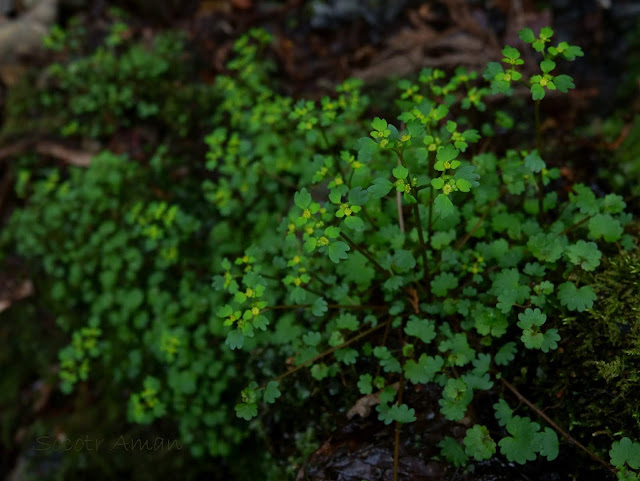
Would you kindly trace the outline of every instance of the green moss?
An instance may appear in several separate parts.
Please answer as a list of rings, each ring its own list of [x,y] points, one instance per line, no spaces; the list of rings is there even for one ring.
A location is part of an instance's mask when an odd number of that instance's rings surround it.
[[[609,448],[612,440],[621,436],[627,436],[637,440],[640,436],[640,414],[637,407],[640,396],[640,251],[624,252],[603,262],[603,268],[590,279],[598,296],[593,308],[578,316],[564,319],[560,332],[562,339],[562,351],[548,367],[552,372],[544,386],[549,395],[555,395],[556,399],[547,403],[556,405],[555,417],[566,424],[566,418],[570,419],[570,430],[576,438],[591,444],[603,453]]]

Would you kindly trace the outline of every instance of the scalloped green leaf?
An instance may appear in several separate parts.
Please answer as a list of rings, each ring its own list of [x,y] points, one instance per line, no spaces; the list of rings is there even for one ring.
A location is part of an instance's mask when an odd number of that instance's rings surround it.
[[[537,445],[536,447],[535,436],[540,427],[538,423],[533,422],[527,417],[514,416],[506,423],[506,428],[510,435],[499,441],[501,453],[511,462],[515,462],[520,464],[524,464],[528,461],[534,461],[536,458]]]
[[[626,464],[633,469],[640,469],[640,443],[634,442],[628,437],[624,437],[619,441],[612,442],[612,447],[609,453],[612,465],[620,469]]]
[[[274,403],[276,399],[280,397],[281,393],[278,388],[279,384],[277,381],[273,380],[266,385],[263,395],[264,402],[269,403]]]
[[[373,199],[379,199],[387,195],[392,189],[394,184],[386,178],[376,178],[371,186],[367,190]]]
[[[257,415],[257,404],[253,403],[249,404],[244,403],[240,403],[235,406],[236,417],[246,420],[250,420]]]
[[[373,386],[372,383],[373,379],[371,374],[364,374],[359,376],[359,380],[357,386],[361,394],[366,395],[371,394],[373,390]]]
[[[405,179],[408,175],[408,169],[401,165],[396,166],[392,171],[393,176],[397,179]]]
[[[490,459],[496,451],[496,444],[490,435],[488,430],[485,425],[476,424],[472,428],[468,429],[463,440],[466,454],[472,457],[477,461]]]
[[[307,209],[310,205],[312,201],[311,195],[306,188],[302,188],[299,192],[294,193],[294,201],[295,205],[301,209]]]
[[[415,316],[412,316],[405,326],[404,331],[407,335],[419,338],[423,343],[428,344],[436,337],[436,331],[434,322],[426,319],[422,319]]]
[[[584,286],[577,288],[572,282],[566,282],[558,286],[557,295],[562,305],[573,311],[583,312],[584,310],[592,308],[593,304],[597,297],[594,290],[591,286]]]
[[[449,162],[458,157],[460,151],[455,148],[452,144],[448,144],[437,151],[436,157],[438,161],[445,162]]]
[[[348,258],[347,253],[350,249],[349,245],[341,241],[337,241],[329,245],[328,250],[328,254],[331,261],[335,263],[339,263],[343,259]]]
[[[364,229],[364,222],[359,217],[353,216],[346,216],[343,221],[346,226],[355,231],[360,231]]]

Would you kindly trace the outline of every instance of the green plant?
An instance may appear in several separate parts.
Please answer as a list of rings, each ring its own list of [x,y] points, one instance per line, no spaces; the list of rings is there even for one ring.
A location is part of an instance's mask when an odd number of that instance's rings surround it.
[[[268,79],[274,67],[268,59],[269,35],[254,30],[236,43],[228,74],[206,88],[206,98],[217,100],[205,162],[178,155],[165,144],[142,163],[106,152],[96,157],[89,168],[52,169],[22,158],[17,190],[26,204],[15,212],[2,237],[3,249],[14,249],[31,264],[47,302],[70,342],[59,354],[62,390],[69,393],[78,383],[105,383],[131,392],[126,410],[129,421],[146,425],[172,419],[193,455],[230,456],[251,435],[269,437],[265,419],[286,419],[275,400],[311,411],[313,396],[346,402],[376,392],[378,419],[400,426],[414,420],[417,412],[402,399],[407,385],[435,383],[442,388],[441,411],[452,422],[469,415],[477,391],[520,393],[506,378],[519,369],[523,351],[549,353],[559,346],[558,317],[567,313],[582,314],[594,305],[595,294],[588,277],[611,252],[633,248],[633,238],[623,231],[631,217],[617,194],[599,197],[586,186],[575,184],[567,200],[556,193],[557,159],[543,149],[540,133],[540,101],[553,89],[566,90],[573,84],[548,63],[580,55],[575,46],[548,46],[549,29],[529,43],[544,56],[540,75],[527,75],[516,49],[505,48],[506,71],[491,64],[484,74],[490,85],[479,85],[477,74],[458,68],[449,79],[441,70],[423,70],[417,82],[401,81],[399,126],[379,117],[366,126],[362,120],[369,103],[358,81],[348,81],[319,101],[296,100],[278,93]],[[558,455],[557,425],[532,403],[528,406],[545,421],[545,426],[511,407],[503,396],[495,401],[496,420],[475,418],[463,439],[448,437],[441,444],[442,456],[456,465],[489,458],[499,452],[516,462]],[[513,125],[513,120],[499,111],[477,130],[471,122],[486,111],[490,89],[508,94],[520,84],[530,90],[535,101],[536,149],[519,146],[481,153],[484,137]],[[140,60],[146,80],[168,79],[181,49],[172,41],[155,53],[118,43],[118,26],[108,46],[70,63],[87,77],[98,57],[117,65]],[[75,98],[83,107],[61,123],[78,122],[83,135],[106,135],[118,127],[129,107],[118,95],[107,105],[99,104],[60,71],[61,90],[52,105]],[[139,94],[153,106],[173,102],[164,89],[150,88]],[[308,367],[315,384],[312,390],[291,375]],[[182,113],[188,112],[183,99],[172,105]],[[131,90],[134,81],[130,74],[122,84]],[[93,374],[98,368],[108,374],[102,380]],[[309,436],[300,441],[308,450]]]
[[[271,38],[256,30],[236,43],[237,56],[229,66],[231,73],[208,87],[207,98],[220,99],[213,116],[214,132],[204,140],[211,147],[205,162],[197,162],[162,144],[142,163],[106,151],[94,157],[89,168],[50,168],[38,156],[23,157],[18,163],[16,192],[25,204],[15,211],[0,240],[4,253],[13,250],[29,263],[45,304],[57,317],[58,326],[69,335],[69,344],[59,352],[60,388],[67,394],[80,384],[114,385],[113,395],[123,389],[131,393],[124,413],[131,422],[149,425],[168,418],[177,425],[181,439],[195,456],[239,456],[238,445],[252,435],[261,437],[259,425],[249,432],[242,423],[233,421],[233,397],[247,377],[252,361],[245,357],[245,370],[224,344],[225,330],[215,313],[224,299],[211,289],[210,269],[219,264],[225,254],[239,255],[242,241],[248,235],[262,238],[265,245],[278,242],[275,234],[264,227],[280,221],[279,210],[284,209],[301,178],[308,182],[327,161],[317,150],[328,149],[352,136],[367,102],[355,80],[343,84],[336,99],[323,98],[320,112],[280,95],[267,84],[271,63],[256,61]],[[85,125],[93,125],[101,135],[122,124],[119,117],[105,118],[102,110],[86,110]],[[186,113],[190,109],[157,89],[146,92],[151,102],[173,102]],[[269,464],[267,455],[233,467],[234,471],[250,466],[263,473]],[[308,125],[320,122],[324,127],[323,137],[298,138]],[[255,260],[249,251],[238,260],[238,266],[250,266]],[[86,66],[95,60],[95,53],[77,60],[73,64]],[[60,93],[61,103],[76,95],[73,90]],[[279,393],[272,384],[265,399],[274,399]],[[182,53],[177,50],[166,60],[172,64]],[[186,123],[192,136],[199,133],[190,123]],[[261,362],[261,373],[270,363]]]
[[[219,322],[229,328],[226,343],[231,349],[253,351],[273,341],[273,330],[291,332],[285,353],[293,354],[295,367],[263,385],[255,383],[244,389],[236,413],[247,420],[257,415],[259,401],[273,402],[276,384],[303,367],[311,366],[311,375],[319,382],[337,375],[349,375],[364,395],[379,389],[378,417],[382,422],[403,424],[415,420],[414,410],[402,401],[406,384],[436,383],[442,387],[441,411],[451,422],[463,419],[477,391],[488,391],[498,384],[522,396],[504,377],[521,344],[528,350],[553,351],[560,340],[554,318],[563,311],[582,312],[593,307],[596,295],[585,274],[598,268],[602,252],[635,247],[631,237],[622,231],[632,217],[624,212],[625,204],[615,193],[599,198],[588,187],[576,183],[565,200],[550,186],[559,176],[552,153],[544,151],[540,133],[540,102],[552,90],[566,91],[574,86],[570,76],[553,74],[558,60],[575,60],[583,51],[564,42],[551,46],[552,29],[545,27],[537,37],[527,28],[519,36],[541,54],[540,74],[527,75],[518,49],[507,47],[503,50],[507,71],[498,63],[489,64],[484,74],[494,93],[510,94],[520,84],[530,90],[535,105],[535,150],[507,149],[503,154],[470,154],[481,137],[462,114],[465,109],[486,110],[482,98],[489,92],[472,84],[473,76],[459,69],[449,80],[438,70],[423,70],[418,84],[402,83],[400,126],[375,117],[370,134],[351,144],[353,149],[329,152],[317,173],[296,192],[289,214],[279,225],[284,240],[273,246],[260,240],[249,249],[249,259],[225,260],[213,285],[229,294],[228,303],[218,310]],[[469,457],[486,460],[497,452],[520,464],[540,456],[553,459],[558,455],[558,425],[534,408],[553,429],[514,413],[503,398],[495,406],[497,420],[505,430],[498,436],[480,422],[468,429],[463,450],[452,438],[442,443],[442,455],[459,465]],[[303,123],[309,143],[327,135],[321,122]],[[314,105],[306,102],[299,116],[304,118]]]
[[[582,313],[568,313],[562,317],[558,332],[563,340],[559,350],[539,361],[544,372],[553,370],[553,374],[536,380],[531,379],[531,384],[537,384],[537,391],[544,394],[544,405],[554,405],[556,416],[566,420],[567,431],[575,438],[588,440],[588,445],[592,451],[606,453],[614,440],[623,438],[640,439],[640,418],[634,399],[639,398],[638,383],[640,372],[637,360],[640,355],[640,261],[637,248],[634,252],[625,251],[618,255],[604,258],[601,267],[585,275],[587,282],[593,286],[598,298],[592,309]]]
[[[152,42],[137,40],[124,22],[116,19],[109,27],[102,44],[92,51],[86,52],[87,33],[81,25],[73,25],[66,31],[55,25],[44,41],[45,47],[55,52],[54,61],[48,66],[44,80],[47,86],[34,93],[31,82],[11,95],[9,103],[9,122],[3,127],[4,135],[19,135],[36,131],[54,132],[64,136],[83,136],[102,140],[125,128],[142,128],[146,126],[161,126],[163,135],[170,134],[179,139],[184,138],[204,121],[213,107],[215,98],[210,86],[193,80],[193,59],[187,55],[185,36],[174,32],[164,32],[155,36]]]
[[[16,248],[18,253],[41,266],[45,281],[41,286],[61,328],[71,334],[71,343],[59,353],[61,389],[68,394],[76,383],[88,380],[91,366],[99,362],[106,367],[104,379],[132,390],[128,417],[133,421],[146,424],[168,413],[182,413],[181,436],[187,442],[199,438],[191,444],[195,453],[209,449],[215,454],[227,454],[234,439],[242,439],[244,430],[227,424],[223,397],[236,375],[236,368],[230,361],[230,355],[209,345],[204,336],[207,326],[201,322],[216,305],[216,297],[211,295],[208,279],[199,272],[199,258],[189,254],[196,251],[206,258],[210,244],[197,236],[202,229],[202,222],[186,211],[179,203],[197,202],[198,197],[183,197],[172,201],[158,199],[155,177],[164,184],[165,166],[157,157],[153,168],[147,170],[129,159],[106,152],[96,156],[88,169],[71,168],[67,180],[56,170],[30,181],[28,205],[14,214],[3,237],[5,244],[17,238]],[[206,405],[206,434],[199,434],[199,420]],[[201,397],[192,399],[197,381]],[[160,390],[158,376],[164,381]]]

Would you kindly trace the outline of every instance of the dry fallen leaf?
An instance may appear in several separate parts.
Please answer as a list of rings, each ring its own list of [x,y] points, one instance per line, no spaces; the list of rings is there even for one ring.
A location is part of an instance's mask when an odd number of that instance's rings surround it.
[[[362,418],[366,418],[370,414],[371,408],[379,404],[379,393],[372,393],[361,398],[357,400],[353,407],[349,409],[346,415],[348,419],[352,419],[357,413]]]
[[[34,291],[34,287],[31,280],[24,281],[16,287],[10,286],[4,289],[5,292],[0,293],[0,313],[9,308],[13,302],[23,299],[32,295]]]
[[[363,396],[362,398],[358,399],[352,408],[350,408],[346,415],[348,419],[352,419],[357,413],[361,418],[365,418],[370,414],[371,408],[379,404],[380,403],[379,396],[382,391],[378,391],[378,392]],[[399,383],[397,382],[390,386],[398,390]]]
[[[49,142],[41,142],[36,145],[36,150],[39,154],[46,155],[62,160],[68,164],[83,167],[89,167],[94,154],[78,150],[70,149],[61,145],[56,144]]]

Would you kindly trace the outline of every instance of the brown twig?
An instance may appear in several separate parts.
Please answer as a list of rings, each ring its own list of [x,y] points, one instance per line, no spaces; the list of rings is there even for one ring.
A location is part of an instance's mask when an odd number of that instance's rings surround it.
[[[516,396],[519,401],[526,405],[561,435],[571,444],[575,445],[589,456],[593,460],[597,462],[615,474],[617,470],[582,444],[565,431],[558,425],[547,415],[519,392],[515,387],[503,378],[500,378],[501,383]]]
[[[82,167],[89,167],[94,154],[86,151],[71,149],[59,144],[52,142],[44,141],[35,143],[33,140],[22,140],[0,149],[0,160],[6,158],[25,153],[33,149],[39,154],[46,155],[65,162],[67,164]]]
[[[42,155],[47,155],[63,161],[68,164],[81,167],[89,167],[94,154],[87,152],[68,148],[61,145],[50,142],[39,142],[35,147],[36,152]]]
[[[578,222],[567,228],[563,231],[558,234],[558,236],[560,236],[564,235],[588,221],[594,216],[590,215]]]

